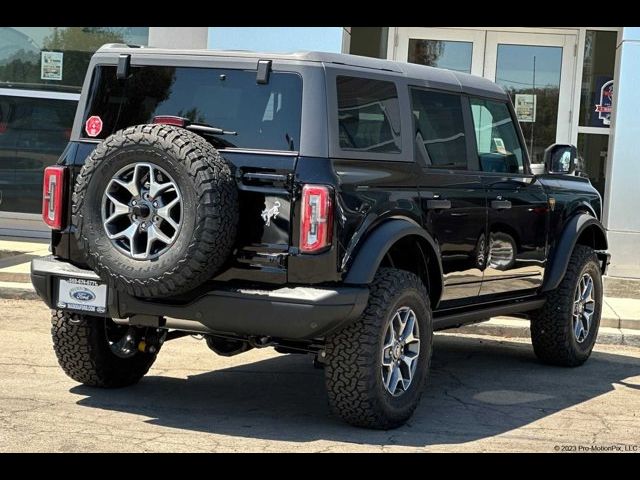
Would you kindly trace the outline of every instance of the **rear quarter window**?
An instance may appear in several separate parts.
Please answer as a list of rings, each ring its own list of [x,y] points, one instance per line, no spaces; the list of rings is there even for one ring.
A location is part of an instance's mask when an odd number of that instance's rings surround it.
[[[378,153],[401,153],[400,109],[396,87],[393,82],[347,76],[338,76],[336,80],[338,108],[338,130],[339,146],[342,150]]]
[[[302,96],[302,77],[296,73],[272,71],[268,84],[256,84],[256,71],[208,68],[150,66],[132,67],[130,77],[125,80],[116,80],[116,66],[97,66],[94,71],[87,107],[85,112],[81,135],[87,137],[84,127],[84,121],[91,116],[98,115],[103,121],[103,130],[96,138],[103,139],[117,130],[138,124],[151,123],[155,116],[168,115],[184,117],[194,122],[237,132],[237,135],[226,135],[217,137],[222,147],[277,150],[297,150],[299,146]]]

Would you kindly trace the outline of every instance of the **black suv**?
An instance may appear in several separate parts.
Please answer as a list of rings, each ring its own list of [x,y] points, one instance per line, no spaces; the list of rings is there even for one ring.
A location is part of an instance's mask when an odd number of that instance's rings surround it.
[[[602,304],[602,276],[609,262],[606,234],[599,221],[602,201],[587,179],[572,175],[577,151],[570,145],[554,145],[547,148],[545,174],[532,175],[525,143],[508,96],[498,85],[481,78],[428,67],[339,54],[309,53],[282,55],[242,52],[161,50],[113,45],[100,48],[91,61],[70,141],[58,164],[45,172],[43,218],[52,228],[52,256],[32,261],[32,284],[53,312],[52,330],[55,352],[66,374],[91,387],[121,387],[138,381],[152,365],[164,341],[198,332],[214,352],[228,356],[271,345],[280,353],[311,353],[325,370],[329,401],[334,411],[355,426],[394,428],[410,418],[427,380],[434,331],[485,320],[500,314],[530,317],[534,352],[544,363],[577,367],[589,357],[597,336]]]

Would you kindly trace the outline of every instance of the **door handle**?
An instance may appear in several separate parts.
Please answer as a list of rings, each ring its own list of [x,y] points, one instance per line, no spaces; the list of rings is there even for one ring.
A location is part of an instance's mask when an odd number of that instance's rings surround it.
[[[491,202],[491,208],[499,210],[506,209],[511,209],[512,207],[512,203],[508,200],[494,200],[492,201]]]
[[[450,209],[451,207],[451,202],[450,200],[442,199],[432,199],[427,201],[427,207],[430,209]]]

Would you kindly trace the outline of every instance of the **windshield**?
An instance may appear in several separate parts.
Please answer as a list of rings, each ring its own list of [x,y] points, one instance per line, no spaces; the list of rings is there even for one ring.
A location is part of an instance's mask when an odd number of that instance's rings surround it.
[[[166,115],[185,117],[194,122],[237,132],[237,135],[220,137],[221,144],[227,147],[278,150],[298,150],[299,144],[302,92],[302,78],[296,73],[272,72],[268,84],[256,84],[256,71],[207,68],[147,66],[131,68],[131,76],[125,80],[116,80],[116,66],[97,66],[94,72],[82,129],[81,137],[90,138],[85,129],[86,120],[94,116],[100,117],[103,127],[97,135],[93,134],[92,138],[103,139],[117,130],[138,124],[151,123],[155,116]]]

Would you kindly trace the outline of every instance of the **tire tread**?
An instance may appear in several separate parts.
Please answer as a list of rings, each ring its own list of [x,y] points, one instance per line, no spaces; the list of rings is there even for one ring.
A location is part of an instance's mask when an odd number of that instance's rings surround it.
[[[407,289],[416,289],[429,307],[429,298],[425,287],[418,277],[409,272],[382,267],[377,274],[370,288],[370,295],[368,304],[360,319],[354,322],[331,337],[326,341],[327,364],[325,370],[326,385],[331,410],[350,424],[362,427],[378,429],[389,429],[402,425],[411,415],[419,402],[419,396],[408,412],[398,415],[391,415],[386,410],[376,389],[377,375],[380,375],[379,369],[372,367],[378,354],[378,346],[381,324],[386,317],[387,310],[398,294]],[[431,346],[429,344],[426,371],[429,369]],[[419,385],[420,392],[424,385]],[[432,342],[433,335],[429,335]]]
[[[99,144],[86,161],[76,179],[73,193],[72,220],[76,228],[75,234],[85,254],[87,263],[110,286],[135,296],[144,297],[160,297],[182,293],[192,290],[214,275],[230,255],[235,238],[238,220],[237,190],[230,168],[217,150],[203,138],[187,130],[177,127],[159,124],[155,125],[138,125],[118,131]],[[195,227],[189,243],[182,258],[172,267],[154,278],[142,279],[117,273],[93,247],[95,239],[85,228],[86,202],[87,192],[91,184],[91,180],[104,162],[119,149],[138,146],[144,148],[151,145],[158,148],[169,157],[181,161],[192,179],[198,196]]]

